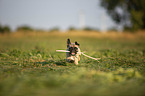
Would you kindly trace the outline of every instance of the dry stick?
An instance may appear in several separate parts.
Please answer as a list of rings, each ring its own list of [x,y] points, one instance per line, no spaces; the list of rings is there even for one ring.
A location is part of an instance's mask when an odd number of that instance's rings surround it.
[[[98,60],[102,58],[94,58],[85,54],[82,52],[80,52],[81,54],[85,56],[94,60]],[[61,50],[56,50],[56,52],[69,52],[71,51]]]
[[[81,54],[87,57],[92,59],[97,60],[102,59],[100,58],[95,58],[87,55],[82,52],[81,53]]]
[[[56,52],[69,52],[71,51],[61,50],[56,50]]]

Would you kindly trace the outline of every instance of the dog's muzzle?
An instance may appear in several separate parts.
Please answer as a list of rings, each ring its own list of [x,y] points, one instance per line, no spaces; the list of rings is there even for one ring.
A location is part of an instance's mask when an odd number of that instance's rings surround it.
[[[71,53],[74,57],[75,53],[74,52]]]

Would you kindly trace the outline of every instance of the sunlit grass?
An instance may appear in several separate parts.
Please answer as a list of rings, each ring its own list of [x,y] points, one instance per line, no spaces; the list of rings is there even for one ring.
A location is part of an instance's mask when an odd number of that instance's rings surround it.
[[[51,33],[43,32],[34,32],[26,33],[18,32],[5,35],[7,34],[0,35],[0,96],[16,96],[20,95],[23,96],[30,95],[41,96],[56,95],[60,96],[69,95],[81,95],[86,96],[95,95],[102,96],[100,95],[115,96],[129,95],[134,96],[144,95],[145,84],[145,47],[145,33],[141,32],[132,34],[130,33],[108,33],[86,32],[71,32],[61,33],[55,32]],[[89,55],[96,58],[100,57],[102,59],[98,61],[92,60],[86,57],[82,56],[78,66],[74,65],[76,64],[66,62],[66,53],[56,53],[55,50],[58,49],[66,49],[66,42],[67,38],[71,38],[72,42],[79,41],[81,50],[87,52],[85,53]]]

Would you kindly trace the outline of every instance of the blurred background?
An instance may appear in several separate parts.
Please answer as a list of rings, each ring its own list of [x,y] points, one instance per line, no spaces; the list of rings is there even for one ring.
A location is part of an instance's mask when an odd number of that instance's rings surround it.
[[[145,42],[145,0],[0,0],[0,96],[145,96]],[[59,53],[55,50],[67,50],[66,42],[69,37],[72,43],[76,41],[80,44],[80,50],[89,56],[96,58],[101,58],[99,61],[93,60],[82,55],[80,57],[81,59],[78,66],[73,63],[66,62],[66,53]]]
[[[21,29],[28,30],[36,30],[55,31],[60,31],[64,32],[68,30],[94,30],[102,32],[111,30],[120,32],[126,30],[132,31],[135,30],[144,29],[145,27],[145,9],[144,4],[145,6],[145,1],[143,0],[90,0],[28,0],[0,0],[0,31],[2,34],[4,30],[7,31],[17,31]]]

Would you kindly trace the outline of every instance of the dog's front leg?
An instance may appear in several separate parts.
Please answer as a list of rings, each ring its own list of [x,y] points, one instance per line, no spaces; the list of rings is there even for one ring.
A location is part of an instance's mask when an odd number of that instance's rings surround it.
[[[75,58],[74,62],[77,66],[78,64],[78,57],[75,56],[74,60]]]

